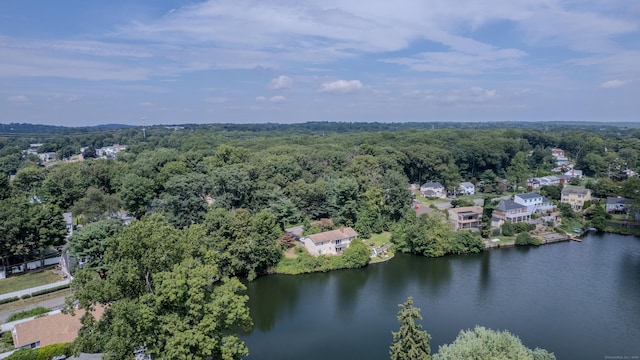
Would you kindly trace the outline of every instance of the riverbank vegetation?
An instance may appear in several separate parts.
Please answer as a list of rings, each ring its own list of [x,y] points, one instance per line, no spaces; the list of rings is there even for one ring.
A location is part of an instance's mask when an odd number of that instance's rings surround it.
[[[299,274],[317,272],[324,272],[332,270],[360,268],[367,265],[371,258],[369,249],[361,239],[354,239],[341,255],[325,255],[315,256],[310,254],[301,246],[296,246],[295,251],[295,256],[289,257],[283,257],[273,270],[274,273],[295,275]]]
[[[450,254],[477,253],[484,250],[485,246],[478,232],[462,231],[454,231],[447,220],[439,213],[433,213],[424,215],[417,217],[414,210],[410,210],[404,218],[392,231],[391,241],[395,244],[395,247],[398,251],[432,257],[438,257]]]
[[[530,349],[523,345],[519,338],[507,331],[496,331],[477,326],[472,330],[462,330],[453,343],[440,346],[437,353],[432,356],[430,346],[431,335],[426,331],[422,329],[422,325],[415,322],[423,319],[418,308],[413,306],[413,300],[410,296],[405,303],[399,304],[398,321],[400,325],[399,331],[392,333],[393,341],[389,352],[391,360],[411,360],[415,359],[428,360],[501,359],[555,360],[554,354],[540,348]]]

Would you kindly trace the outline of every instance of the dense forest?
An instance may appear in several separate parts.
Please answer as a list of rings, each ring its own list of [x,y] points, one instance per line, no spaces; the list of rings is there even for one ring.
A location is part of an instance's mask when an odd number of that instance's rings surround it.
[[[595,124],[508,123],[421,124],[309,123],[286,125],[276,124],[244,125],[220,124],[138,128],[114,126],[90,129],[43,127],[37,131],[25,125],[11,124],[0,127],[0,171],[7,176],[0,176],[0,249],[3,265],[16,264],[30,257],[41,257],[48,248],[64,245],[65,230],[62,212],[72,212],[75,224],[81,227],[70,239],[71,251],[86,264],[76,272],[74,299],[83,307],[111,304],[102,321],[87,319],[76,346],[83,351],[107,351],[107,358],[120,359],[145,343],[148,352],[174,358],[198,357],[235,358],[246,355],[247,349],[232,332],[251,325],[239,277],[252,278],[270,272],[282,259],[284,229],[295,224],[311,229],[314,222],[324,219],[334,228],[351,225],[365,240],[370,234],[393,231],[399,250],[433,256],[482,250],[472,235],[451,233],[434,217],[415,218],[410,185],[437,180],[452,192],[464,180],[480,185],[485,193],[492,195],[524,189],[527,177],[550,175],[555,165],[550,148],[562,148],[588,178],[586,185],[596,197],[619,196],[640,199],[640,179],[623,170],[638,170],[640,151],[640,130]],[[128,146],[113,159],[96,158],[95,149],[116,144]],[[339,267],[364,266],[358,257],[368,257],[367,251],[354,250]],[[56,152],[58,161],[42,161],[37,153]],[[423,244],[410,243],[411,234],[429,234]],[[121,224],[129,215],[134,219],[129,226]],[[36,154],[27,152],[36,142]],[[85,158],[77,158],[83,147]]]

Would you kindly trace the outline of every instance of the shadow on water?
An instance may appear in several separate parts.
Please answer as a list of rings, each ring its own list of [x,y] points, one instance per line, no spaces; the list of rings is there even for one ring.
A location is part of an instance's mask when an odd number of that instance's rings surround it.
[[[380,275],[386,292],[399,294],[405,293],[410,285],[417,285],[431,293],[436,294],[445,286],[450,285],[450,280],[452,275],[450,259],[445,257],[441,258],[429,258],[417,255],[401,254],[396,254],[397,259],[392,259],[389,265]]]
[[[265,276],[245,284],[247,288],[246,294],[250,297],[248,304],[255,329],[266,332],[272,329],[277,319],[283,318],[285,314],[292,316],[296,313],[300,300],[300,294],[308,292],[323,291],[320,289],[308,290],[309,287],[317,288],[325,286],[329,278],[329,274],[308,274],[304,275],[271,275]]]
[[[365,284],[366,284],[371,273],[367,268],[358,269],[343,270],[335,274],[338,275],[337,294],[337,304],[341,304],[337,307],[337,312],[342,316],[346,318],[350,318],[352,317],[359,302],[359,298],[358,294]]]
[[[640,250],[636,250],[626,249],[622,255],[622,259],[618,268],[618,275],[619,293],[626,295],[617,297],[618,302],[621,307],[625,308],[625,313],[635,314],[636,322],[640,324]],[[635,241],[640,241],[637,237]]]
[[[480,254],[480,273],[479,271],[480,289],[483,291],[478,293],[484,293],[488,289],[490,282],[491,275],[490,274],[490,260],[491,252],[485,252],[484,254]]]

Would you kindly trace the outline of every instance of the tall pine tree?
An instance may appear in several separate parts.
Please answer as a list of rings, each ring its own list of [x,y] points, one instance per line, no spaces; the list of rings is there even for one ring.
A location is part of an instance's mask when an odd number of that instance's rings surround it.
[[[390,356],[391,360],[427,360],[431,359],[430,348],[430,342],[431,336],[423,329],[421,325],[414,322],[422,319],[419,308],[413,307],[413,300],[410,296],[404,304],[399,304],[400,309],[397,317],[400,324],[400,328],[398,332],[392,332],[393,338],[393,342],[390,348]]]

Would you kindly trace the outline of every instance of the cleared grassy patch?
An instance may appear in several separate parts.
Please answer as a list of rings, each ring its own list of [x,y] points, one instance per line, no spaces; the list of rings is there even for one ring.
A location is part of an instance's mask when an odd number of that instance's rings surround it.
[[[35,308],[12,314],[8,317],[7,322],[10,322],[23,319],[29,318],[31,317],[45,314],[52,310],[49,310],[51,309],[44,307],[40,306]]]
[[[369,249],[373,250],[374,246],[376,248],[382,247],[384,245],[392,245],[390,240],[392,235],[390,232],[383,232],[383,233],[371,235],[373,236],[365,242]],[[386,261],[390,259],[394,256],[393,246],[391,246],[388,251],[388,253],[382,256],[371,257],[370,263],[374,263],[379,262]]]
[[[4,294],[12,292],[26,289],[55,282],[63,280],[60,275],[55,273],[52,269],[48,269],[42,271],[23,274],[18,275],[14,275],[6,279],[0,280],[0,294]]]

